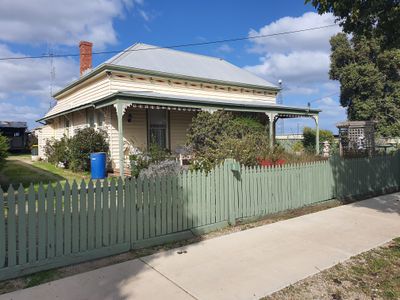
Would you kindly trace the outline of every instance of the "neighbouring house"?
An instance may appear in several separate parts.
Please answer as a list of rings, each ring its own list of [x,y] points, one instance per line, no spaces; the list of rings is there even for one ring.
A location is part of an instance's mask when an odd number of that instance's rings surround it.
[[[185,143],[186,133],[192,119],[201,110],[212,112],[218,110],[254,113],[264,118],[269,130],[271,145],[274,141],[276,121],[281,118],[306,117],[314,118],[318,130],[318,116],[319,110],[307,108],[289,107],[276,104],[276,98],[279,88],[271,83],[222,59],[138,43],[133,45],[96,67],[92,70],[92,46],[90,42],[83,41],[79,43],[80,53],[80,78],[65,87],[53,95],[57,103],[40,121],[45,123],[38,133],[39,155],[44,158],[43,148],[47,139],[73,135],[75,130],[87,126],[104,129],[108,133],[110,148],[110,157],[114,170],[122,174],[128,165],[129,148],[145,149],[152,141],[168,149],[173,153]]]
[[[0,134],[7,137],[9,141],[9,151],[22,151],[27,149],[27,140],[28,142],[27,133],[27,122],[11,121],[0,121]]]

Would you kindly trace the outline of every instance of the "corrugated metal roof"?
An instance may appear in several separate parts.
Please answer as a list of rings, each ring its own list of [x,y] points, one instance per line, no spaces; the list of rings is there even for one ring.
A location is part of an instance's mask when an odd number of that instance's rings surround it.
[[[0,128],[27,128],[27,122],[11,121],[0,121]]]
[[[156,46],[141,43],[137,43],[106,61],[105,64],[109,64],[140,69],[192,77],[230,82],[234,83],[261,86],[268,88],[278,88],[277,86],[253,74],[222,59],[213,57],[165,48],[161,48]]]

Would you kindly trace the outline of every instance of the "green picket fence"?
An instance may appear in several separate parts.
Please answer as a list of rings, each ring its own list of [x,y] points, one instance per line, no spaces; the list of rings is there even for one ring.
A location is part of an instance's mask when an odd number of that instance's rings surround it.
[[[12,186],[5,192],[0,189],[0,280],[111,255],[142,247],[188,238],[196,234],[234,224],[237,219],[257,217],[300,207],[338,197],[345,197],[383,191],[400,187],[400,159],[397,155],[347,160],[335,159],[327,161],[271,167],[260,167],[252,168],[240,166],[234,160],[228,160],[208,173],[197,171],[184,172],[176,176],[89,182],[75,183],[45,187],[41,184],[36,192],[32,184],[27,191],[21,186],[16,192]]]

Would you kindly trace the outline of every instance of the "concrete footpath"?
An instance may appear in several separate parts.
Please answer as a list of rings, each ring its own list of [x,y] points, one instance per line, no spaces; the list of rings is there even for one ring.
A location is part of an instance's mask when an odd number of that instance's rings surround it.
[[[378,246],[400,235],[400,193],[377,197],[355,203],[235,233],[138,259],[106,267],[0,296],[0,300],[8,299],[151,299],[258,299],[347,259],[357,254]],[[187,250],[183,253],[178,254],[178,250]]]

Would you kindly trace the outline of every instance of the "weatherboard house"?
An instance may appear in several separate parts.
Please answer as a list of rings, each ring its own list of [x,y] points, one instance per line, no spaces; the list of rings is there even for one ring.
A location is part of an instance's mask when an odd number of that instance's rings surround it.
[[[272,144],[275,138],[275,123],[279,118],[310,117],[315,119],[318,137],[318,116],[319,110],[277,105],[276,100],[279,87],[222,59],[138,43],[133,45],[96,67],[92,69],[92,46],[90,42],[83,41],[79,43],[80,53],[80,78],[60,90],[53,95],[57,103],[39,121],[46,124],[39,132],[39,156],[44,158],[44,146],[47,139],[59,139],[65,135],[72,136],[77,129],[89,126],[107,131],[110,147],[110,158],[114,171],[124,174],[128,165],[126,151],[133,148],[144,149],[148,146],[151,140],[168,149],[173,153],[185,144],[186,132],[194,116],[200,111],[210,111],[223,110],[237,112],[250,112],[264,119],[266,125],[270,124],[268,132]]]

